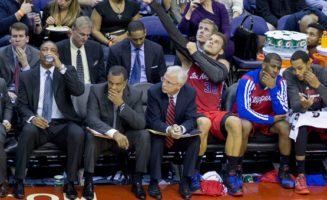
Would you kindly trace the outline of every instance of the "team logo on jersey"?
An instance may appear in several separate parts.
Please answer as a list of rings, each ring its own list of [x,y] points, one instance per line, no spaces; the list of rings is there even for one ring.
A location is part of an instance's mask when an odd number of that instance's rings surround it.
[[[270,95],[268,96],[254,96],[252,97],[252,101],[251,102],[256,104],[260,104],[265,101],[271,101],[271,99]]]
[[[199,77],[196,72],[193,72],[189,78],[191,79],[204,80],[209,80],[209,79],[203,72]]]

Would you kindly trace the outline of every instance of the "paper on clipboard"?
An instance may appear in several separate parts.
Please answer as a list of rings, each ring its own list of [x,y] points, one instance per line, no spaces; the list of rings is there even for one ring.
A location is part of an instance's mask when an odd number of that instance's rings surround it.
[[[189,133],[184,133],[181,137],[181,138],[185,138],[190,137],[197,136],[201,134],[201,131],[197,130],[198,129],[194,129]],[[161,132],[151,129],[145,129],[151,133],[158,135],[166,136],[170,136],[169,135],[168,133]]]
[[[107,139],[113,140],[113,138],[107,135],[105,135],[96,131],[96,130],[89,128],[91,127],[86,127],[87,130],[91,132],[89,133],[92,133],[95,137],[99,137]]]

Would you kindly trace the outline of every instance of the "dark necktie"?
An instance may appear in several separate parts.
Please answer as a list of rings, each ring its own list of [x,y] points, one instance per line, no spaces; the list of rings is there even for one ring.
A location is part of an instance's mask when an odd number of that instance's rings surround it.
[[[18,60],[16,65],[15,72],[15,93],[18,94],[19,82],[19,78],[21,70],[21,65]]]
[[[173,96],[170,96],[170,101],[167,109],[166,118],[166,124],[170,126],[171,125],[173,125],[175,121],[174,122],[175,116],[175,105]],[[171,136],[167,136],[165,141],[167,142],[165,144],[167,148],[171,148],[173,145],[174,141],[172,137]]]
[[[137,48],[136,50],[135,48],[135,58],[133,67],[131,75],[130,74],[129,84],[133,84],[138,83],[140,82],[141,74],[141,64],[139,52],[141,50]]]
[[[50,74],[52,74],[51,73],[48,69],[46,72],[47,75],[45,80],[44,89],[44,97],[43,102],[42,117],[43,117],[49,122],[51,121],[52,107],[53,94],[52,81]]]
[[[78,50],[77,53],[76,61],[77,69],[78,78],[84,83],[84,72],[82,59],[80,50]]]

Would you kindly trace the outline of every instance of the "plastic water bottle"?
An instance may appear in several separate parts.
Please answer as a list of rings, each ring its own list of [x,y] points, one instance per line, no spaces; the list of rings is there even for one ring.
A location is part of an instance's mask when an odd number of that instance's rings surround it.
[[[321,48],[327,48],[327,31],[323,31],[323,34],[321,38]]]

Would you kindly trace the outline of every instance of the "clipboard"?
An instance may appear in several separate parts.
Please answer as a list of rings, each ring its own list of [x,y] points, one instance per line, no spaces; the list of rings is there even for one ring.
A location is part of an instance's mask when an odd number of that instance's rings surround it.
[[[96,130],[89,128],[91,127],[86,127],[86,129],[96,137],[98,137],[112,140],[114,139],[111,137],[98,132]]]
[[[182,134],[181,138],[186,138],[196,136],[201,135],[201,131],[197,130],[198,129],[193,129],[191,132]],[[171,136],[167,133],[161,132],[151,129],[145,129],[151,133],[158,135],[167,136]]]

